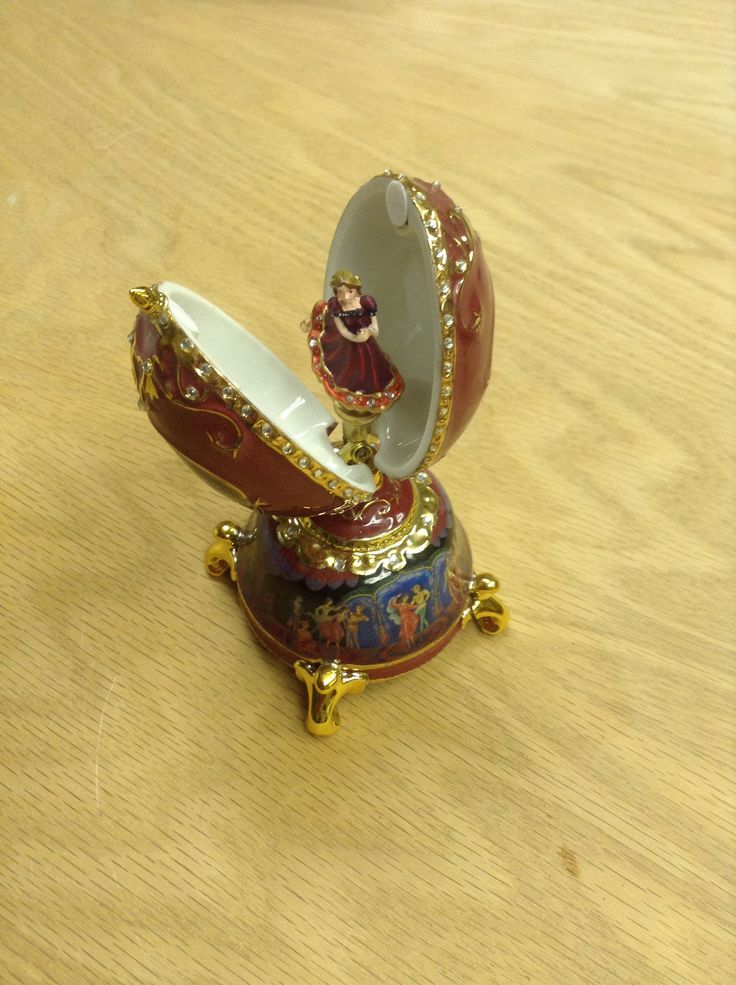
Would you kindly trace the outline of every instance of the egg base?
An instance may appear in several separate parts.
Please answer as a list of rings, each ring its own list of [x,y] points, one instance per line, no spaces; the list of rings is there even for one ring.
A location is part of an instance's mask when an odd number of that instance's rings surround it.
[[[229,573],[252,631],[264,648],[292,668],[307,690],[306,728],[314,735],[331,735],[340,727],[339,704],[346,695],[360,693],[369,684],[412,671],[436,656],[469,621],[491,636],[504,630],[509,612],[497,596],[500,585],[491,574],[473,574],[471,552],[465,532],[453,514],[444,490],[430,473],[420,478],[403,480],[392,490],[382,489],[376,499],[376,509],[356,510],[348,516],[293,522],[254,511],[245,527],[228,522],[219,525],[204,561],[213,577]]]

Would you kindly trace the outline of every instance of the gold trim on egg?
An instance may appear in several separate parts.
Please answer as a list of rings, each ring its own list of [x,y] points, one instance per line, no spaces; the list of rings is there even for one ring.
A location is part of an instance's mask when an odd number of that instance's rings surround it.
[[[439,320],[442,332],[441,353],[442,369],[440,391],[433,429],[428,449],[418,468],[424,469],[436,459],[443,443],[451,413],[455,379],[456,349],[456,340],[453,292],[453,281],[460,284],[464,278],[457,279],[457,274],[466,272],[451,268],[443,227],[438,213],[429,202],[427,194],[404,173],[399,173],[386,169],[383,175],[400,182],[408,193],[421,218],[434,270],[435,286],[439,312]],[[461,218],[462,211],[454,207],[453,215]],[[467,222],[462,215],[462,220],[467,231]],[[435,182],[432,187],[439,188],[439,183]],[[466,260],[466,270],[471,260]]]

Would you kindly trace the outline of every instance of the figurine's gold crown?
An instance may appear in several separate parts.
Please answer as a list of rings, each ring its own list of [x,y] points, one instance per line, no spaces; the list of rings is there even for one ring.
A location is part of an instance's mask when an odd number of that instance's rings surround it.
[[[345,284],[351,287],[356,287],[359,291],[361,288],[361,280],[359,276],[349,270],[343,269],[335,272],[330,280],[330,284],[334,290],[341,284]]]

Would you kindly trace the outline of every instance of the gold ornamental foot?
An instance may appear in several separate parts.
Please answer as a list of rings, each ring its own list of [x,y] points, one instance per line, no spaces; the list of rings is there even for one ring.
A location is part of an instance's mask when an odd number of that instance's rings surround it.
[[[250,542],[255,536],[255,532],[246,530],[242,527],[229,521],[224,521],[214,529],[213,534],[216,538],[205,554],[205,562],[208,572],[214,577],[218,577],[229,571],[231,578],[234,582],[237,578],[236,563],[237,551],[241,544]]]
[[[308,731],[317,736],[333,735],[340,728],[340,717],[337,705],[346,694],[357,694],[363,691],[369,679],[367,674],[344,666],[337,660],[319,662],[315,661],[299,660],[294,663],[295,674],[305,685],[307,690],[308,706],[305,724]]]
[[[481,631],[490,635],[496,635],[505,629],[509,620],[509,609],[496,597],[496,593],[500,588],[500,582],[488,573],[481,573],[474,576],[469,585],[468,601],[462,615],[463,626],[467,624],[472,618]]]

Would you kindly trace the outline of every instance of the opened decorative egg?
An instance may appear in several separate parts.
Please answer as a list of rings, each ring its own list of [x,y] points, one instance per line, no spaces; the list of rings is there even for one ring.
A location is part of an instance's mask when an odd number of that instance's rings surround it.
[[[489,575],[473,576],[470,547],[445,493],[429,468],[442,457],[468,424],[489,380],[493,331],[493,293],[480,242],[464,214],[436,184],[386,172],[359,188],[338,224],[328,258],[323,299],[315,303],[307,330],[308,356],[342,426],[271,351],[226,314],[186,288],[167,282],[130,291],[139,312],[131,339],[134,370],[141,402],[156,430],[206,478],[217,481],[252,510],[247,523],[221,523],[205,559],[211,575],[229,573],[254,633],[267,649],[293,667],[308,690],[307,726],[314,734],[331,734],[339,725],[338,703],[345,694],[362,690],[368,682],[407,672],[436,655],[471,617],[484,632],[496,633],[506,626],[508,612],[496,596],[498,583]]]

